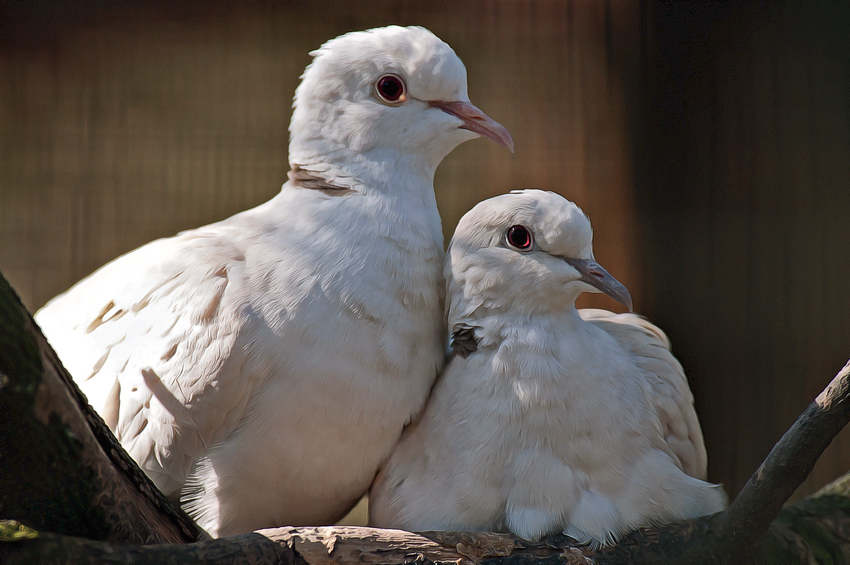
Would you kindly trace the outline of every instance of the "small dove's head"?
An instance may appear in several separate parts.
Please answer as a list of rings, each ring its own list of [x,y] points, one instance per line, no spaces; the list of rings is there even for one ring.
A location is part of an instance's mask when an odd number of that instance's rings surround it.
[[[540,190],[520,190],[485,200],[464,215],[458,224],[448,250],[445,269],[449,297],[447,301],[450,326],[460,320],[469,321],[487,313],[511,311],[521,315],[573,308],[575,300],[582,292],[603,292],[631,309],[632,303],[628,290],[595,261],[592,248],[592,231],[589,219],[575,204],[554,193]]]
[[[513,150],[513,143],[507,130],[471,104],[467,95],[466,68],[450,47],[425,28],[391,26],[366,31],[349,33],[329,41],[312,53],[314,60],[306,69],[296,93],[290,129],[290,162],[293,167],[309,165],[316,157],[350,159],[351,154],[369,154],[376,161],[395,163],[400,159],[414,157],[433,172],[442,159],[461,142],[483,135]]]

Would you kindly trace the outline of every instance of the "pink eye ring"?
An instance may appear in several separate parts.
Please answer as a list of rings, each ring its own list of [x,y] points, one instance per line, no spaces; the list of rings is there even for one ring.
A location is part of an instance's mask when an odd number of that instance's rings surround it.
[[[403,103],[407,98],[405,84],[401,77],[393,74],[387,74],[378,79],[375,86],[376,93],[383,102],[394,105]]]
[[[519,250],[527,250],[531,248],[533,244],[533,237],[530,231],[525,227],[521,225],[513,225],[506,231],[506,238],[509,245]]]

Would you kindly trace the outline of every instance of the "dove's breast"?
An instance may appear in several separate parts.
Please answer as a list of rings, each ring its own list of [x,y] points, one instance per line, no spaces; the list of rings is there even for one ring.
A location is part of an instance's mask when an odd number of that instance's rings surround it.
[[[246,524],[320,524],[342,516],[370,485],[379,464],[388,456],[405,423],[421,409],[443,360],[441,245],[415,228],[416,219],[398,217],[403,226],[375,225],[373,209],[383,204],[358,195],[349,197],[345,206],[337,208],[335,199],[322,201],[310,212],[310,222],[324,223],[321,235],[334,245],[317,245],[308,238],[317,231],[305,220],[294,219],[282,232],[281,227],[267,229],[262,253],[246,252],[252,321],[243,330],[241,338],[246,351],[247,374],[267,374],[250,399],[245,416],[229,437],[201,458],[187,484],[186,497],[195,501],[188,506],[203,527],[216,529],[204,516],[221,516],[217,536],[243,531]],[[346,221],[326,222],[333,215],[341,213]],[[251,438],[266,437],[260,450]]]

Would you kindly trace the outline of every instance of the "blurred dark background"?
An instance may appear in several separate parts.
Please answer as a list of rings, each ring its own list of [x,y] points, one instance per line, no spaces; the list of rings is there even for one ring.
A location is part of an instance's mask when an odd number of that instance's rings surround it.
[[[577,202],[594,220],[596,258],[631,289],[638,309],[666,330],[691,380],[709,451],[710,477],[734,496],[775,442],[850,356],[846,328],[850,201],[850,4],[844,1],[719,3],[632,1],[241,2],[71,1],[0,0],[0,268],[32,310],[109,260],[148,241],[223,218],[269,199],[286,179],[288,126],[292,96],[311,49],[344,32],[395,23],[425,25],[451,45],[468,66],[470,99],[511,131],[517,144],[514,156],[487,141],[467,142],[446,159],[436,175],[437,193],[447,239],[461,215],[483,198],[521,187],[550,188]],[[844,432],[823,457],[798,497],[850,470],[850,433]],[[581,303],[616,309],[614,302],[595,296]]]

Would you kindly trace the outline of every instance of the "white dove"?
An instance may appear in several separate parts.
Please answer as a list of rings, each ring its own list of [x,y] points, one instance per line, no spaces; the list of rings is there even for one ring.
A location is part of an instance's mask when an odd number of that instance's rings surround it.
[[[700,516],[722,510],[727,502],[721,487],[705,482],[707,457],[687,380],[662,331],[637,315],[575,309],[575,299],[583,292],[603,292],[631,308],[629,292],[593,259],[591,223],[577,206],[554,193],[525,189],[479,203],[460,220],[446,258],[448,324],[451,329],[453,355],[438,380],[421,418],[409,427],[378,476],[370,494],[370,519],[374,526],[415,530],[508,530],[530,541],[561,530],[581,543],[606,546],[637,527]]]
[[[76,381],[131,455],[166,495],[180,498],[190,515],[214,537],[266,527],[331,523],[343,516],[367,489],[406,424],[423,406],[444,358],[442,231],[433,188],[434,169],[455,146],[480,134],[512,148],[509,132],[468,102],[465,67],[452,49],[423,27],[392,27],[342,35],[317,49],[296,93],[290,129],[290,179],[271,201],[220,222],[148,244],[113,261],[48,303],[35,317]]]

